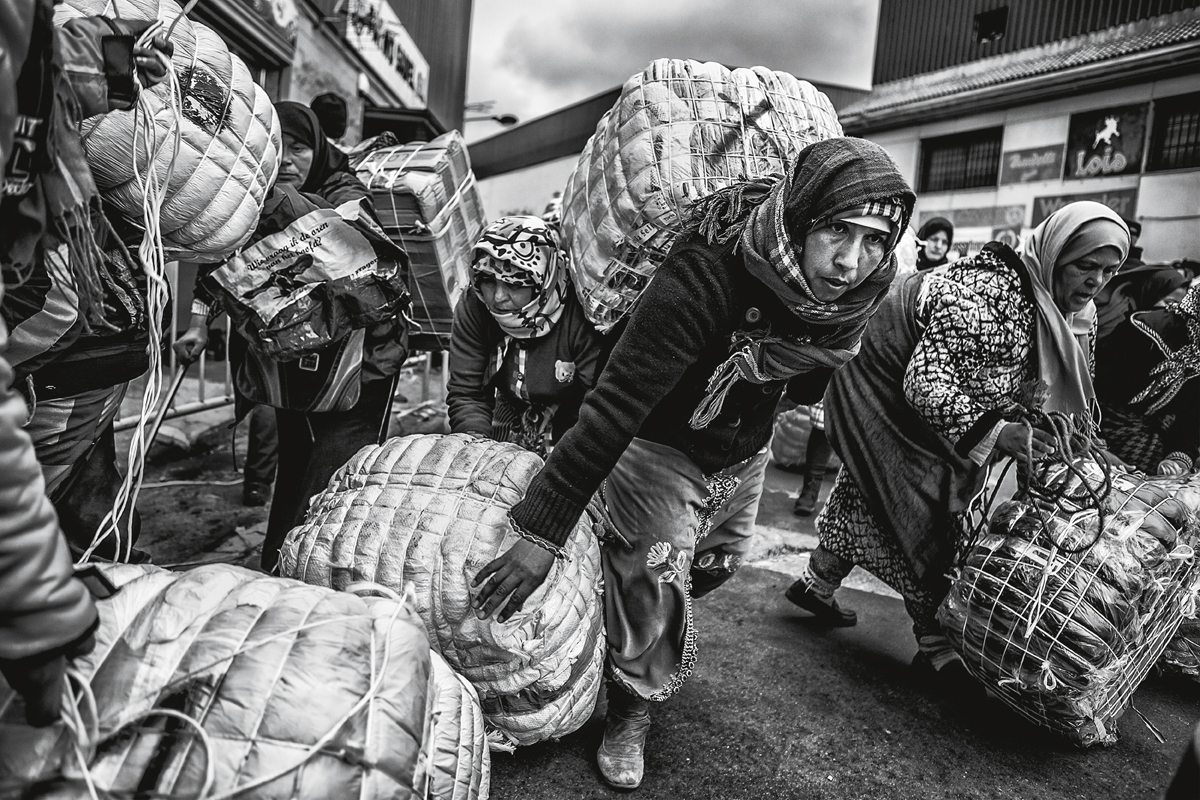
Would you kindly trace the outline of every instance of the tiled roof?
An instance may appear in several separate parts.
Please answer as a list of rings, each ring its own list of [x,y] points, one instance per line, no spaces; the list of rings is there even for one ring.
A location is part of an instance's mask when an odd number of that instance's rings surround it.
[[[1051,43],[887,83],[877,85],[869,97],[840,109],[839,116],[843,119],[876,115],[921,102],[1004,84],[1189,42],[1200,42],[1200,8],[1193,8]]]

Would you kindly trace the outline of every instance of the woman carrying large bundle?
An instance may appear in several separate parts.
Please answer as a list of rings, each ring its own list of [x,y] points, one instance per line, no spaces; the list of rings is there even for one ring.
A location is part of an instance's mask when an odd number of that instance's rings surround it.
[[[844,463],[825,508],[817,521],[820,542],[805,573],[786,593],[791,601],[833,625],[855,625],[855,613],[841,609],[832,594],[857,563],[902,593],[920,646],[914,665],[958,678],[966,671],[942,634],[934,615],[949,586],[946,577],[954,552],[959,518],[986,478],[984,468],[996,455],[1023,457],[1029,447],[1034,457],[1050,453],[1050,435],[1013,421],[1024,390],[1039,379],[1049,391],[1044,409],[1090,417],[1095,403],[1090,364],[1095,324],[1093,298],[1121,265],[1129,246],[1129,233],[1122,219],[1102,203],[1078,202],[1062,208],[1033,231],[1018,253],[995,241],[977,256],[907,277],[898,283],[868,327],[860,356],[834,376],[825,399],[829,436]]]
[[[475,434],[517,444],[542,455],[574,424],[585,392],[594,387],[603,341],[587,318],[572,289],[556,231],[543,220],[532,216],[507,216],[489,224],[474,247],[471,270],[472,286],[455,308],[450,347],[450,375],[446,394],[451,432]]]
[[[910,216],[915,197],[889,156],[878,146],[860,139],[838,138],[818,142],[801,151],[790,175],[735,185],[705,200],[696,208],[694,228],[682,235],[638,302],[593,391],[585,399],[576,426],[567,432],[510,516],[523,541],[478,572],[477,613],[507,619],[545,579],[559,547],[594,493],[599,489],[623,541],[607,546],[603,555],[610,680],[608,721],[598,757],[602,777],[613,786],[632,789],[641,784],[650,701],[665,701],[680,688],[692,671],[696,651],[690,600],[728,581],[748,548],[761,492],[774,411],[784,389],[800,404],[819,400],[832,371],[854,356],[868,319],[880,304],[896,272],[893,249]]]

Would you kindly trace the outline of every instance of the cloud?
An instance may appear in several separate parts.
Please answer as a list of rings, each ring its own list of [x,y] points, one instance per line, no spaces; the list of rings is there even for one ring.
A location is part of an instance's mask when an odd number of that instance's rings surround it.
[[[717,61],[732,66],[763,66],[790,72],[803,79],[869,88],[879,0],[601,0],[476,0],[469,95],[472,100],[495,99],[497,112],[516,113],[525,120],[618,85],[656,58],[671,57]]]

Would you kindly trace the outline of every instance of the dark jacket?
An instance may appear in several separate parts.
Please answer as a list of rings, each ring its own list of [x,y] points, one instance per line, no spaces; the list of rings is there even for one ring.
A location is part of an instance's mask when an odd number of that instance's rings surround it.
[[[446,394],[452,433],[476,433],[503,441],[520,442],[513,427],[523,412],[531,407],[536,413],[554,405],[550,440],[556,442],[575,423],[585,393],[595,385],[603,340],[586,317],[572,290],[568,288],[561,317],[548,334],[532,339],[509,339],[473,289],[465,292],[455,311],[450,347],[450,376]]]
[[[688,422],[705,396],[709,379],[730,354],[735,331],[770,327],[774,335],[819,338],[829,331],[801,321],[763,284],[748,273],[740,255],[732,253],[733,244],[714,248],[692,236],[680,242],[660,267],[634,309],[594,389],[586,397],[576,426],[566,433],[511,515],[516,524],[556,545],[563,543],[586,505],[633,438],[640,437],[673,447],[689,457],[708,475],[749,458],[765,446],[771,434],[774,410],[786,386],[790,398],[802,404],[820,400],[833,371],[815,370],[787,381],[775,381],[760,385],[740,380],[730,391],[720,415],[707,427],[693,431]]]

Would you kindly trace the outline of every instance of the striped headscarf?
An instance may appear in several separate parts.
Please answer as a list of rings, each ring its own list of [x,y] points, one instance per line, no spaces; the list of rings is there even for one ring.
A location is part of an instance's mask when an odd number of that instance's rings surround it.
[[[734,333],[729,358],[712,374],[707,394],[690,421],[693,428],[702,429],[720,413],[726,395],[738,379],[758,383],[787,379],[819,367],[837,368],[856,355],[867,323],[883,299],[898,270],[894,250],[911,216],[916,197],[889,155],[877,145],[862,139],[838,138],[817,142],[802,150],[791,172],[731,186],[701,201],[692,213],[695,231],[713,245],[737,241],[746,269],[775,293],[794,315],[829,332],[816,339],[791,340],[759,331]],[[880,267],[833,302],[823,302],[814,295],[802,268],[804,243],[809,233],[836,219],[866,217],[888,221],[891,234]]]
[[[526,306],[514,312],[502,313],[488,309],[506,335],[518,339],[536,338],[548,334],[562,314],[568,279],[557,237],[552,228],[540,218],[532,216],[507,216],[490,223],[473,249],[472,280],[477,292],[479,275],[489,275],[508,284],[534,289],[533,298]]]

